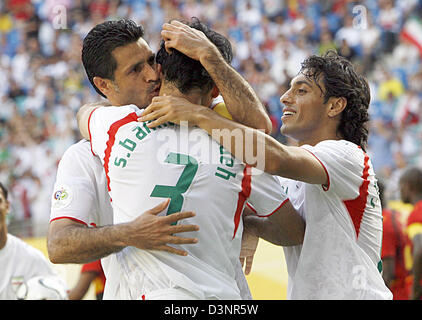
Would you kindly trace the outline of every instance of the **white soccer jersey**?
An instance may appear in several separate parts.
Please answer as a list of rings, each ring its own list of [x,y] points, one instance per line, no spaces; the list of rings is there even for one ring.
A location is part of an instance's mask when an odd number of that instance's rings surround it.
[[[139,111],[134,105],[119,107],[106,107],[98,108],[90,115],[89,128],[93,152],[99,156],[103,164],[107,177],[109,191],[112,201],[115,223],[130,221],[146,209],[155,206],[167,198],[171,199],[169,206],[164,215],[180,211],[195,211],[196,217],[178,223],[199,224],[200,230],[196,233],[186,233],[186,237],[198,237],[198,244],[179,246],[188,252],[188,256],[182,257],[159,251],[141,250],[131,247],[125,248],[114,256],[116,272],[115,287],[122,299],[148,298],[149,294],[156,290],[172,288],[187,290],[200,299],[240,299],[239,290],[235,281],[235,267],[238,262],[243,228],[241,215],[246,201],[250,202],[259,212],[270,213],[279,207],[286,199],[276,178],[266,174],[258,175],[251,175],[249,170],[215,142],[203,130],[179,126],[169,125],[156,129],[147,128],[146,123],[137,122]]]
[[[368,156],[359,146],[344,140],[329,140],[321,142],[314,147],[307,145],[301,146],[313,154],[323,164],[328,176],[328,186],[314,185],[283,178],[279,179],[292,204],[306,221],[306,230],[303,245],[284,248],[289,277],[288,288],[288,299],[392,299],[392,294],[385,285],[378,267],[381,262],[382,218],[380,202],[373,168]]]
[[[15,291],[18,287],[21,284],[36,276],[53,275],[57,276],[51,265],[40,251],[24,242],[24,241],[8,233],[5,248],[0,249],[0,300],[16,300]]]
[[[106,185],[106,180],[103,167],[99,159],[92,154],[89,141],[83,139],[77,143],[69,147],[63,155],[59,163],[56,180],[51,200],[51,206],[50,221],[62,218],[68,218],[82,223],[88,226],[99,226],[113,224],[113,214]]]

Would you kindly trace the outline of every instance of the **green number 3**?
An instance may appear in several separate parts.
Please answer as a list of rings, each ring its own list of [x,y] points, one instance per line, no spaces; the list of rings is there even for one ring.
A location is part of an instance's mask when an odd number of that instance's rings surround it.
[[[188,155],[177,153],[169,153],[165,161],[167,163],[185,165],[185,167],[182,173],[175,186],[156,185],[153,190],[150,196],[152,197],[165,198],[170,198],[170,201],[167,213],[167,215],[180,211],[182,207],[184,199],[182,195],[187,191],[191,184],[194,178],[198,168],[198,163],[195,158]]]

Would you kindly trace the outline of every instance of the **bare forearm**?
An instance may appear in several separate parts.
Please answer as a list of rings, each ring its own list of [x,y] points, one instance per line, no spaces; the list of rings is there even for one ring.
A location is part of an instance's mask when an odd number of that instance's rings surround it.
[[[226,62],[215,47],[215,51],[211,50],[200,60],[201,63],[213,79],[216,85],[219,89],[224,99],[227,108],[235,121],[250,127],[259,129],[263,129],[266,133],[270,133],[272,129],[272,124],[266,112],[265,108],[253,89],[245,79],[234,69]]]
[[[245,230],[246,228],[250,233],[276,245],[283,245],[283,241],[280,235],[280,229],[276,226],[270,222],[268,218],[262,218],[254,216],[248,216],[243,218]]]
[[[210,136],[230,152],[239,160],[249,165],[253,166],[270,174],[283,175],[280,170],[289,166],[289,159],[290,155],[287,148],[270,136],[259,130],[253,129],[239,123],[234,122],[224,118],[204,107],[197,115],[196,125],[208,132]],[[280,163],[284,163],[283,167],[280,166]],[[289,174],[288,170],[285,170]]]
[[[85,226],[73,224],[65,227],[55,232],[48,239],[48,251],[50,259],[53,263],[85,263],[97,260],[113,253],[120,251],[125,246],[121,239],[124,239],[123,225],[106,226],[95,228],[89,228]]]
[[[215,140],[230,152],[237,159],[249,165],[257,168],[270,174],[276,175],[313,184],[325,184],[327,180],[327,176],[323,167],[310,152],[300,147],[288,146],[283,145],[273,138],[260,130],[257,130],[224,118],[206,108],[201,108],[195,115],[194,124],[205,130]]]

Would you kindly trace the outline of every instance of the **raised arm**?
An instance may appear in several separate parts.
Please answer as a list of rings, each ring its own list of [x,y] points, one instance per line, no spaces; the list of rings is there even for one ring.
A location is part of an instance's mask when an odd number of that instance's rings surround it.
[[[268,133],[272,131],[272,125],[264,107],[255,92],[245,79],[234,69],[226,62],[215,45],[200,31],[190,27],[178,21],[175,20],[170,23],[164,24],[161,34],[165,42],[166,50],[176,49],[193,59],[201,61],[200,62],[210,75],[223,96],[226,106],[235,121],[250,127],[263,130]]]
[[[301,147],[285,146],[260,130],[254,129],[220,116],[208,108],[192,104],[182,98],[166,96],[164,97],[155,97],[150,105],[139,120],[144,121],[154,120],[147,126],[155,127],[167,121],[177,123],[181,121],[186,121],[203,129],[215,140],[231,152],[234,157],[247,164],[271,174],[309,183],[326,185],[329,181],[323,165],[310,152]]]
[[[77,121],[80,132],[83,138],[87,139],[85,140],[90,140],[89,129],[89,118],[91,114],[96,108],[100,107],[101,106],[90,104],[86,104],[81,107],[77,113]]]

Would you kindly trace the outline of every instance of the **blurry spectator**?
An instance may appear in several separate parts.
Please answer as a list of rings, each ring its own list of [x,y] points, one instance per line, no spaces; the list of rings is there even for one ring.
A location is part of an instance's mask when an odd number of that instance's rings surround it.
[[[344,26],[339,29],[335,35],[335,40],[338,47],[346,46],[351,49],[349,50],[357,53],[360,49],[361,43],[361,36],[362,30],[357,28],[353,24],[353,16],[347,15],[344,20]]]
[[[397,41],[397,37],[400,30],[401,24],[401,14],[399,9],[394,4],[395,0],[379,0],[380,11],[378,17],[378,23],[381,28],[381,40],[382,48],[383,52],[387,53],[391,53],[395,46]]]
[[[408,217],[406,227],[406,234],[407,236],[405,252],[405,261],[406,267],[411,273],[411,283],[412,283],[410,299],[417,300],[422,300],[422,169],[415,167],[408,167],[403,173],[400,179],[400,189],[402,201],[413,205],[413,210]]]
[[[409,300],[410,287],[406,281],[409,274],[405,267],[404,254],[405,242],[406,240],[404,232],[404,228],[401,223],[400,212],[389,208],[385,200],[384,193],[385,186],[382,182],[378,181],[378,184],[383,216],[383,233],[381,257],[383,265],[383,271],[382,276],[388,288],[392,291],[394,300]]]
[[[95,295],[97,300],[102,300],[103,298],[104,288],[106,279],[104,274],[100,259],[92,262],[84,264],[81,269],[80,275],[76,284],[69,292],[69,300],[82,300],[88,291],[92,282],[95,287]]]
[[[320,38],[318,49],[318,54],[321,55],[325,54],[328,51],[333,49],[336,50],[336,46],[331,34],[329,31],[325,31],[321,33]]]

